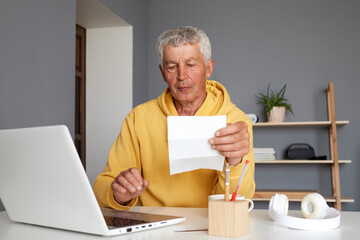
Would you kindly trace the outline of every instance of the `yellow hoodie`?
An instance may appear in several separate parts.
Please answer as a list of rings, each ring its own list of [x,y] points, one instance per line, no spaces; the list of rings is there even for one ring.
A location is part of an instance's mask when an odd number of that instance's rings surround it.
[[[225,173],[216,170],[202,169],[178,174],[170,175],[169,166],[167,132],[167,116],[178,116],[171,94],[167,88],[157,99],[151,100],[134,108],[127,116],[122,126],[120,134],[113,145],[110,151],[107,164],[103,172],[95,179],[94,191],[100,206],[126,210],[135,205],[174,207],[208,207],[208,196],[212,194],[223,194]],[[227,123],[242,121],[247,124],[250,137],[250,147],[249,152],[243,159],[250,161],[238,194],[243,195],[247,198],[252,198],[255,190],[254,172],[255,166],[254,161],[252,124],[248,117],[232,103],[224,86],[217,82],[208,80],[206,85],[207,97],[194,116],[227,115]],[[118,204],[114,199],[111,184],[120,172],[136,166],[144,179],[148,180],[151,185],[138,197],[133,199],[125,206]],[[235,190],[237,181],[245,162],[230,167],[230,193]]]

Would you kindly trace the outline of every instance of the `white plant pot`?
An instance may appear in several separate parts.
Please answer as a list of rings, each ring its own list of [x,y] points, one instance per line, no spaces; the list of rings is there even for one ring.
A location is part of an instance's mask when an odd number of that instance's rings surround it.
[[[268,112],[267,114],[268,122],[284,122],[284,120],[286,109],[285,107],[273,107],[270,111],[270,115]]]

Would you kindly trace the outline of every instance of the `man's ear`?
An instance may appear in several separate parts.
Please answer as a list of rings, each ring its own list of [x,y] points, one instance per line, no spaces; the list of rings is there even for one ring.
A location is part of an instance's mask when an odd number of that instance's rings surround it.
[[[214,60],[212,59],[211,58],[208,62],[207,66],[206,67],[206,77],[207,79],[211,77],[213,71],[214,65]]]
[[[159,63],[159,68],[160,70],[164,81],[166,82],[165,78],[164,71],[160,64]]]
[[[159,63],[159,67],[161,74],[165,80],[164,71]]]

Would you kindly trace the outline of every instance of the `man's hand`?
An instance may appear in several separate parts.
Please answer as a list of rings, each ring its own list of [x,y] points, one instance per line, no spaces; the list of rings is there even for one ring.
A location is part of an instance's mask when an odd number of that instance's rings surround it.
[[[249,139],[250,137],[247,129],[247,125],[243,122],[240,121],[233,124],[228,124],[228,126],[220,129],[215,133],[215,137],[210,139],[209,142],[212,148],[218,150],[219,153],[226,158],[227,162],[234,167],[242,161],[242,157],[246,155],[249,151],[250,142]]]
[[[131,168],[127,170],[120,173],[115,179],[112,183],[111,188],[112,186],[113,194],[115,199],[119,204],[123,204],[138,196],[149,186],[149,182],[141,177],[141,176],[137,168]]]

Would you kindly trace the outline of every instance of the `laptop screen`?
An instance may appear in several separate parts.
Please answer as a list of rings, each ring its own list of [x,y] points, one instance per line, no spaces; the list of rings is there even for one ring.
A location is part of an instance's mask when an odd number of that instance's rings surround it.
[[[178,223],[186,219],[167,216],[164,221],[161,216],[154,217],[149,214],[145,214],[138,212],[107,210],[102,212],[97,202],[85,171],[78,155],[69,131],[66,126],[49,126],[45,127],[0,130],[0,195],[9,218],[14,221],[50,227],[70,230],[100,235],[111,235],[143,230]],[[111,224],[111,229],[107,226],[106,222]],[[135,224],[135,228],[130,227]],[[118,225],[125,226],[119,228]]]

